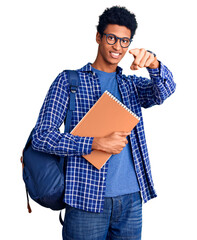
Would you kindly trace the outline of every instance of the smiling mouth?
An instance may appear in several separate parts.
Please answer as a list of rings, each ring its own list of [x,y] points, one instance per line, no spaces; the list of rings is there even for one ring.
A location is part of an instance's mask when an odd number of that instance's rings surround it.
[[[121,54],[121,53],[114,52],[110,51],[110,54],[112,58],[117,59],[118,59]]]

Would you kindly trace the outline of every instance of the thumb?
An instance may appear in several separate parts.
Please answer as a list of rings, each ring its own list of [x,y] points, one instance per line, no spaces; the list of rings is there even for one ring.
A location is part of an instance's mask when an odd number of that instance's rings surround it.
[[[133,55],[135,57],[139,54],[140,50],[137,48],[135,49],[133,49],[129,50],[129,53]]]

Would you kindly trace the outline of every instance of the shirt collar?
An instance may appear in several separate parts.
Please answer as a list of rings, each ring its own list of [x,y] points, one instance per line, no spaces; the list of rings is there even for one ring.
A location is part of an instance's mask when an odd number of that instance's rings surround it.
[[[80,71],[85,72],[93,72],[93,69],[91,65],[93,64],[89,63],[87,64],[83,67],[80,69]],[[116,72],[117,74],[122,75],[122,68],[118,66],[117,67]]]

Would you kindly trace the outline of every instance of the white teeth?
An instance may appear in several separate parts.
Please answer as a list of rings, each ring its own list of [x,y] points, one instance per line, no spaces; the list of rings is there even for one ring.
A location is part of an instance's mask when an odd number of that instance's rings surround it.
[[[120,54],[118,53],[114,53],[112,52],[113,55],[118,56]]]

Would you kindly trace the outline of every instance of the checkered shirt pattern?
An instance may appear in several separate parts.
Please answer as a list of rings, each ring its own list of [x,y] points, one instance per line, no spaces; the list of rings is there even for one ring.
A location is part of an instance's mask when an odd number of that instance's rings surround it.
[[[84,137],[74,136],[69,133],[60,133],[59,129],[64,121],[68,107],[69,85],[66,71],[61,72],[52,84],[43,103],[35,128],[32,144],[33,148],[37,150],[65,157],[67,163],[65,183],[65,192],[64,201],[71,206],[84,210],[94,212],[102,212],[103,208],[106,184],[106,180],[108,167],[108,161],[99,171],[81,156],[91,153],[93,137]],[[145,137],[141,107],[147,108],[156,104],[160,104],[175,91],[175,85],[172,74],[161,62],[159,69],[148,69],[150,75],[150,79],[136,76],[135,75],[127,76],[123,75],[121,67],[117,67],[117,79],[123,102],[131,110],[140,117],[140,121],[132,131],[130,137],[130,141],[134,162],[134,164],[141,193],[144,203],[156,196],[153,183],[147,147]],[[93,70],[90,62],[78,71],[80,79],[80,84],[76,96],[76,109],[73,113],[71,125],[72,130],[77,124],[101,96],[101,89],[99,80],[96,74]]]

